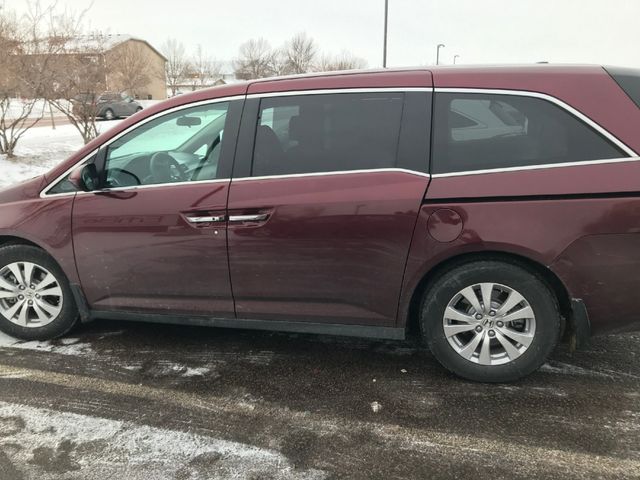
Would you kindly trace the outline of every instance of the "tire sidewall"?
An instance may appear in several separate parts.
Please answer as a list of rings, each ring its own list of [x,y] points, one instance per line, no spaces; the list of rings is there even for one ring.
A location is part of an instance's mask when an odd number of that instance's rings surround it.
[[[39,248],[26,245],[11,245],[0,248],[0,269],[14,262],[31,262],[44,268],[54,275],[63,293],[63,305],[61,311],[53,321],[44,326],[31,328],[19,326],[10,321],[0,314],[0,330],[16,338],[27,340],[43,340],[55,338],[65,334],[75,325],[78,317],[78,312],[73,294],[66,276],[60,267],[52,258]]]
[[[485,382],[504,382],[513,381],[531,373],[541,366],[556,346],[559,337],[561,322],[555,297],[542,279],[518,266],[501,262],[485,261],[459,266],[446,273],[435,282],[425,295],[423,300],[420,319],[423,336],[431,351],[444,367],[460,376],[471,380]],[[535,315],[536,326],[534,338],[531,344],[521,356],[506,364],[490,366],[482,365],[469,361],[458,354],[449,343],[444,333],[443,320],[445,309],[454,296],[466,287],[485,282],[489,282],[503,285],[516,290],[528,301]]]

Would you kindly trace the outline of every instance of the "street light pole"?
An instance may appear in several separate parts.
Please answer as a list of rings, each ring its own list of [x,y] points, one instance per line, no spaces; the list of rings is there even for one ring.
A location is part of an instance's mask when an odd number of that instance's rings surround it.
[[[440,51],[441,47],[442,48],[446,46],[443,44],[438,44],[437,46],[437,50],[436,65],[439,65]]]
[[[461,55],[456,54],[455,56],[454,54],[453,60],[453,64],[455,65],[457,60],[460,56]]]
[[[387,43],[388,21],[388,0],[385,0],[384,21],[384,30],[383,53],[383,68],[387,68]]]

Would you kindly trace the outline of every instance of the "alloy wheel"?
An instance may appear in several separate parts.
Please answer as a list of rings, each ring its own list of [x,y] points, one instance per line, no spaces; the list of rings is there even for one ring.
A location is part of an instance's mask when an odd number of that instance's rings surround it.
[[[521,356],[528,348],[534,339],[536,328],[535,315],[528,301],[517,291],[507,286],[495,283],[479,283],[467,287],[458,292],[447,305],[443,318],[443,326],[446,339],[454,350],[465,359],[478,364],[490,366],[506,364]]]
[[[45,326],[57,318],[63,308],[63,292],[59,282],[53,274],[43,267],[31,262],[15,262],[0,268],[0,314],[9,321],[22,327],[34,328]]]

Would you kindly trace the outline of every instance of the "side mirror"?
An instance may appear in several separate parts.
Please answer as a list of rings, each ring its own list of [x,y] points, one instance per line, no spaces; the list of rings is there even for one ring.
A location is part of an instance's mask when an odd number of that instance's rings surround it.
[[[69,182],[80,190],[88,192],[97,190],[99,185],[99,175],[95,164],[91,163],[86,165],[79,167],[72,172],[69,177]]]

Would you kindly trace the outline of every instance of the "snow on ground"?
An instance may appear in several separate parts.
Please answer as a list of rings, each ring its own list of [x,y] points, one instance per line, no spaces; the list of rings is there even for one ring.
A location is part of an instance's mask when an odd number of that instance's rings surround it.
[[[0,154],[0,188],[8,186],[44,173],[68,157],[84,145],[80,134],[74,126],[68,124],[58,126],[54,129],[48,126],[30,128],[20,140],[15,152],[16,158],[10,159]],[[99,132],[103,132],[118,124],[120,120],[106,122],[97,122]]]
[[[90,344],[81,342],[79,338],[64,338],[59,340],[54,344],[48,341],[24,341],[13,338],[1,332],[0,333],[0,348],[5,347],[28,350],[57,353],[65,355],[84,356],[94,356],[94,352]]]
[[[295,469],[285,456],[275,451],[201,435],[140,425],[132,423],[27,406],[0,401],[0,456],[11,463],[2,467],[43,480],[58,478],[75,479],[121,478],[136,479],[192,479],[255,478],[286,479],[322,479],[328,477],[323,471]]]

